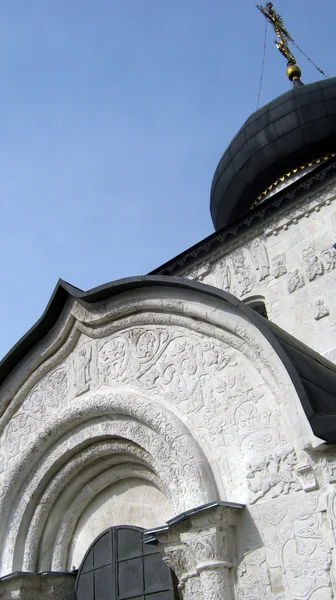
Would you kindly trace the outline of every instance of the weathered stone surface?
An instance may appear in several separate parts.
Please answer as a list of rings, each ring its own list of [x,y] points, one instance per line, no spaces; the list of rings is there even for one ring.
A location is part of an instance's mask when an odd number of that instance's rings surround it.
[[[70,573],[45,573],[41,574],[23,573],[15,573],[4,579],[0,580],[0,600],[75,600],[75,575]]]
[[[321,186],[319,193],[308,193],[298,203],[297,199],[290,208],[280,209],[277,216],[271,218],[261,227],[250,227],[249,231],[229,244],[224,244],[223,249],[206,258],[206,263],[197,263],[186,271],[181,270],[178,274],[192,279],[199,280],[229,292],[247,302],[255,297],[264,298],[269,319],[294,336],[334,362],[336,361],[336,304],[334,298],[336,284],[336,181]]]
[[[190,517],[178,523],[170,525],[162,531],[158,531],[155,535],[159,543],[163,558],[166,563],[175,573],[179,581],[179,590],[185,600],[201,599],[206,600],[234,600],[234,587],[233,570],[235,566],[235,546],[236,528],[243,506],[211,506],[197,512]]]
[[[216,299],[192,292],[156,288],[134,292],[98,305],[68,303],[59,325],[20,366],[3,392],[4,409],[1,420],[0,543],[2,576],[15,571],[67,571],[80,563],[90,542],[109,525],[126,523],[146,528],[158,526],[175,514],[219,499],[247,504],[243,517],[235,527],[234,542],[229,538],[225,523],[210,520],[193,525],[197,539],[185,530],[178,540],[195,553],[197,576],[187,578],[183,591],[185,598],[207,598],[236,597],[240,600],[262,598],[326,600],[333,597],[334,499],[336,459],[331,449],[326,450],[313,435],[290,378],[281,361],[257,327],[232,306],[220,309]],[[260,264],[253,276],[263,283],[271,276],[272,260],[266,260],[266,243],[263,238],[254,248],[253,262]],[[215,539],[220,557],[211,558],[213,569],[204,568]],[[244,259],[238,254],[231,274],[240,269]],[[231,554],[225,558],[222,552],[230,547]]]

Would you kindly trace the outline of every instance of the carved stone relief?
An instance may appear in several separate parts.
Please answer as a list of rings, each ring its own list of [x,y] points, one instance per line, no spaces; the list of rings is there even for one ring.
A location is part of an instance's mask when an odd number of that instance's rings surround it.
[[[331,561],[330,554],[321,533],[321,513],[306,515],[294,520],[292,534],[285,542],[283,548],[283,563],[286,574],[287,585],[293,595],[297,595],[299,593],[301,597],[308,599],[319,589],[324,588],[324,593],[326,598],[332,598],[333,596],[330,584],[330,579],[329,572]]]
[[[236,249],[232,254],[230,258],[231,258],[233,266],[234,273],[237,274],[242,270],[246,269],[246,257],[245,253],[243,249]]]
[[[236,250],[226,258],[220,260],[213,264],[207,263],[207,267],[205,271],[200,268],[187,272],[186,276],[196,280],[200,279],[199,272],[202,271],[202,278],[205,282],[236,295],[241,296],[251,292],[255,285],[256,273],[260,281],[268,277],[269,269],[268,257],[265,245],[259,240],[255,240],[251,253],[253,260],[245,251],[240,249]]]
[[[333,594],[330,577],[331,554],[328,544],[328,536],[324,536],[324,512],[319,509],[317,496],[307,501],[302,495],[295,504],[291,500],[282,501],[282,507],[274,511],[271,505],[261,511],[261,521],[264,525],[263,530],[263,535],[273,594],[285,593],[285,598],[301,598],[308,600],[313,597],[316,592],[320,591],[318,596],[327,600],[333,598]]]
[[[194,280],[197,280],[202,281],[207,274],[211,269],[211,267],[210,263],[203,263],[203,264],[196,267],[188,271],[184,276]]]
[[[37,441],[42,419],[50,416],[65,408],[68,402],[68,375],[64,367],[60,367],[52,372],[39,384],[31,391],[18,412],[14,415],[5,429],[4,434],[3,451],[6,456],[4,459],[5,464],[15,461],[18,457],[32,442]]]
[[[270,594],[270,585],[271,585],[264,549],[260,549],[246,554],[238,565],[237,574],[237,586],[236,590],[237,600],[259,600],[263,598],[268,598]]]
[[[225,353],[221,347],[213,342],[199,339],[186,334],[181,331],[180,335],[175,336],[166,330],[159,328],[148,330],[135,328],[105,341],[99,342],[98,362],[101,381],[110,386],[132,379],[134,385],[145,390],[150,390],[156,393],[164,393],[167,399],[175,404],[179,404],[185,412],[190,413],[198,410],[204,406],[204,391],[202,381],[204,377],[212,373],[218,374],[230,361],[230,355]]]
[[[304,491],[308,492],[316,490],[319,486],[314,471],[314,466],[311,462],[307,460],[307,462],[298,464],[296,470],[297,476],[301,486]]]
[[[259,280],[262,281],[268,277],[270,272],[269,258],[265,244],[261,240],[257,238],[252,242],[251,249],[251,254],[254,265],[259,275]]]
[[[45,398],[45,404],[48,413],[53,413],[59,411],[64,407],[68,393],[68,379],[67,374],[64,369],[57,369],[46,379]],[[39,405],[38,407],[40,412],[44,401],[43,394],[41,393]]]
[[[89,341],[79,346],[75,351],[72,358],[73,362],[73,372],[75,376],[73,382],[74,395],[79,396],[89,391],[92,385],[92,375],[95,370],[94,366],[95,356],[95,346]]]
[[[311,245],[305,249],[302,254],[303,255],[304,267],[308,281],[313,281],[318,277],[323,275],[324,271],[324,266],[322,262],[317,255],[314,245]]]
[[[302,261],[303,271],[307,279],[305,280],[303,273],[298,269],[288,276],[288,291],[291,293],[297,289],[300,289],[305,283],[307,281],[308,283],[315,280],[336,267],[336,252],[333,246],[330,247],[323,251],[322,251],[321,255],[316,251],[315,246],[312,244],[302,251]]]
[[[330,314],[328,309],[325,305],[323,299],[319,299],[315,301],[314,310],[314,316],[315,320],[319,320],[327,316]]]
[[[301,288],[306,284],[315,280],[336,268],[336,250],[333,245],[319,252],[313,243],[306,247],[301,253],[299,267],[288,273],[286,262],[286,253],[284,252],[270,259],[264,238],[260,237],[255,239],[244,247],[238,248],[226,255],[224,259],[220,259],[213,263],[207,263],[203,278],[205,282],[230,292],[239,297],[243,297],[253,291],[257,284],[266,280],[277,279],[287,274],[287,289],[290,294]],[[194,276],[193,271],[189,271],[186,276],[198,279]]]
[[[305,284],[304,278],[303,277],[300,273],[298,269],[297,269],[291,273],[288,274],[287,287],[290,294],[297,290],[298,289],[302,288]]]
[[[207,324],[202,331],[196,318],[188,328],[182,324],[171,326],[175,307],[172,301],[168,324],[162,311],[151,315],[152,322],[139,324],[133,315],[113,332],[107,318],[100,315],[104,325],[92,327],[92,340],[87,327],[70,353],[57,367],[47,371],[39,383],[32,388],[19,410],[8,423],[3,436],[1,449],[9,467],[0,496],[9,515],[5,538],[6,547],[17,547],[27,529],[30,536],[25,552],[25,561],[35,550],[46,522],[51,529],[56,521],[47,521],[47,515],[63,492],[65,479],[73,480],[75,471],[85,467],[76,460],[90,440],[128,444],[135,452],[122,448],[137,464],[132,473],[141,474],[140,462],[146,463],[148,478],[165,492],[178,512],[220,497],[238,501],[249,501],[252,509],[265,515],[261,529],[267,550],[264,554],[246,554],[237,585],[237,598],[250,600],[285,593],[290,598],[309,598],[321,588],[329,600],[329,552],[323,534],[323,518],[314,522],[314,512],[304,507],[307,497],[315,495],[318,485],[314,467],[293,449],[294,442],[304,445],[299,434],[295,435],[283,417],[284,397],[292,393],[289,381],[285,385],[276,361],[267,351],[268,347],[240,323],[217,334],[216,326]],[[171,546],[167,556],[184,552],[178,559],[185,598],[214,598],[233,597],[231,575],[234,557],[225,554],[224,549],[231,546],[231,533],[222,522],[222,530],[213,532],[208,523],[206,535],[200,524]],[[64,529],[57,539],[57,567],[61,564],[68,543],[67,532],[72,531],[71,518],[79,514],[69,511],[63,523]],[[83,477],[85,489],[75,492],[84,501],[98,488]],[[36,501],[36,528],[24,519]],[[283,503],[289,499],[291,506],[302,505],[302,514],[290,512]],[[310,577],[303,575],[304,560],[309,561]],[[304,541],[310,530],[314,530],[305,551]],[[273,523],[283,510],[285,522]],[[284,557],[282,552],[295,556],[296,563]],[[296,408],[293,392],[292,419]],[[216,545],[220,537],[222,545],[220,553]],[[66,456],[68,463],[57,470]],[[7,524],[7,513],[1,513]],[[261,261],[257,273],[261,277]],[[48,489],[42,489],[48,479]],[[47,549],[47,537],[42,546]],[[230,276],[236,276],[232,267]]]
[[[2,600],[10,600],[15,597],[18,600],[45,600],[46,597],[49,600],[75,600],[75,573],[53,574],[47,574],[19,573],[14,576],[1,581],[0,584],[0,595]]]
[[[6,561],[3,565],[7,573],[12,571],[11,553],[16,549],[15,539],[20,535],[20,528],[25,526],[23,521],[27,506],[33,499],[38,503],[42,482],[47,482],[49,474],[65,455],[69,458],[77,454],[85,441],[112,438],[128,440],[145,450],[152,458],[150,466],[159,476],[167,490],[171,492],[172,504],[178,514],[189,507],[209,502],[211,498],[216,496],[212,475],[200,450],[181,423],[166,411],[154,406],[148,399],[144,401],[141,397],[122,395],[108,395],[98,394],[86,401],[86,407],[81,409],[81,418],[84,424],[80,427],[71,427],[58,444],[45,457],[30,474],[29,480],[25,480],[19,502],[12,507],[7,499],[15,488],[16,480],[12,479],[12,488],[7,490],[3,501],[6,508],[1,510],[4,520],[8,512],[12,512],[11,527],[6,539],[5,551]],[[86,421],[92,412],[99,416],[114,409],[118,415],[118,409],[134,414],[134,418],[115,418],[107,416]],[[59,548],[59,556],[66,561],[66,549],[69,542],[63,536],[65,547],[48,542],[47,548]],[[71,530],[68,525],[65,529],[67,536]],[[76,415],[76,407],[72,406],[74,415]],[[53,427],[57,434],[59,426]],[[150,428],[146,426],[147,422],[151,424]],[[41,439],[45,439],[42,431]],[[53,431],[49,433],[52,439]],[[76,497],[80,496],[77,492]]]
[[[213,285],[218,288],[231,293],[235,295],[237,293],[235,287],[236,282],[233,275],[233,271],[231,263],[228,260],[224,259],[216,262],[214,265],[210,265],[209,270],[206,276],[206,283]]]
[[[237,291],[239,296],[243,296],[249,293],[253,290],[255,283],[255,276],[252,270],[251,258],[247,254],[244,249],[237,249],[230,256],[232,262],[233,270],[235,274],[238,285]],[[261,275],[263,267],[263,263],[261,258],[262,252],[259,247],[260,241],[255,240],[254,256],[255,262],[255,269],[260,267],[259,275]]]
[[[334,246],[330,246],[322,252],[322,258],[323,258],[327,273],[335,269],[336,267],[336,250]]]
[[[330,529],[332,533],[333,537],[333,544],[335,549],[336,547],[336,491],[334,488],[328,496],[328,513]]]
[[[149,328],[134,327],[99,340],[85,341],[85,351],[80,353],[81,361],[77,361],[77,349],[67,362],[71,370],[71,384],[70,407],[76,398],[81,398],[87,385],[103,385],[111,387],[127,385],[148,396],[158,396],[190,416],[202,413],[195,423],[195,430],[203,438],[203,426],[209,432],[214,454],[221,465],[221,473],[230,479],[231,475],[227,471],[224,455],[232,456],[232,469],[236,458],[247,452],[257,460],[264,451],[270,450],[278,444],[282,447],[286,445],[279,432],[279,416],[267,408],[261,379],[258,387],[255,379],[251,382],[242,364],[239,368],[236,352],[213,340],[181,330],[153,326]],[[5,430],[8,461],[17,461],[22,452],[37,444],[45,415],[59,415],[68,405],[68,374],[61,366],[54,371],[34,389]],[[243,484],[243,473],[239,473],[239,486]],[[260,359],[250,357],[258,367]],[[232,480],[228,489],[238,486]],[[85,405],[92,402],[91,397],[84,400]],[[248,338],[244,344],[254,344]],[[267,405],[271,401],[268,391]],[[73,371],[75,364],[79,374]],[[267,362],[267,356],[261,359]]]
[[[7,459],[9,463],[14,460],[31,444],[34,439],[38,440],[39,426],[39,421],[29,414],[24,412],[20,412],[13,417],[6,429],[5,436],[5,447],[7,455]]]
[[[240,295],[243,296],[249,293],[253,290],[254,285],[254,281],[252,276],[251,269],[245,269],[237,273],[237,279],[240,285]]]
[[[234,598],[232,571],[234,556],[234,547],[235,529],[240,512],[243,506],[230,506],[208,507],[177,525],[171,525],[156,533],[165,562],[174,570],[179,580],[179,587],[184,600],[221,600],[225,599],[229,600]]]
[[[273,266],[273,277],[277,279],[287,273],[286,262],[286,257],[285,253],[284,253],[275,257],[272,264]]]
[[[231,274],[231,270],[228,264],[224,263],[223,266],[223,281],[222,286],[225,291],[229,292],[231,287],[231,281],[232,279]]]
[[[336,453],[332,450],[327,449],[330,451],[324,453],[323,457],[316,457],[315,461],[320,471],[323,475],[323,480],[324,484],[336,484]]]
[[[301,489],[301,486],[294,472],[297,461],[294,450],[277,455],[270,455],[262,460],[259,464],[248,467],[247,478],[247,484],[250,491],[252,492],[251,499],[252,504],[261,498],[269,495],[273,498]]]

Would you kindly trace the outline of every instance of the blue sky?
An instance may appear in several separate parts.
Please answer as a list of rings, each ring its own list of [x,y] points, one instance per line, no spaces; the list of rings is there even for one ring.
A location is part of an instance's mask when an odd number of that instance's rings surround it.
[[[4,355],[41,315],[59,277],[82,289],[88,289],[114,279],[146,273],[213,232],[209,211],[209,192],[213,173],[222,152],[248,116],[256,109],[264,35],[264,20],[251,0],[49,0],[0,0],[0,75],[1,79],[0,146],[0,186],[2,217],[0,221],[1,321],[0,357]],[[336,6],[333,0],[278,0],[275,5],[296,41],[330,76],[334,76]],[[273,33],[269,30],[261,104],[290,88],[284,73],[286,64],[273,45]],[[315,81],[321,76],[298,54],[305,82]]]

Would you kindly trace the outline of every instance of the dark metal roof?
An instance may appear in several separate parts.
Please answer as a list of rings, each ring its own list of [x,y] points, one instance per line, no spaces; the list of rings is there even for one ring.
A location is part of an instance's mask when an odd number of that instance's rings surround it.
[[[61,280],[58,283],[47,307],[41,318],[13,348],[0,363],[0,383],[1,385],[19,363],[51,329],[58,319],[68,298],[72,298],[89,303],[99,302],[135,289],[157,286],[164,287],[173,287],[203,294],[234,306],[246,316],[262,333],[274,349],[283,363],[295,387],[314,434],[330,443],[336,443],[336,365],[328,361],[302,343],[256,313],[232,295],[213,287],[186,279],[168,276],[141,276],[115,281],[85,292]]]
[[[227,508],[235,510],[243,510],[246,506],[243,504],[217,500],[185,511],[166,521],[165,525],[145,530],[143,534],[144,543],[146,544],[157,543],[157,539],[156,534],[165,531],[169,530],[170,526],[178,524],[195,516],[216,508]]]
[[[250,116],[227,148],[219,162],[213,178],[210,203],[211,216],[216,230],[220,229],[247,212],[255,199],[276,179],[290,169],[310,160],[334,151],[336,144],[336,77],[303,86],[297,86],[270,102]]]

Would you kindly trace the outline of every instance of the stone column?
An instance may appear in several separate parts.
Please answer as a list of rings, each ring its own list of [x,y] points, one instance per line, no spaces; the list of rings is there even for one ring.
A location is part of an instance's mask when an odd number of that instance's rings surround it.
[[[164,560],[175,573],[179,581],[179,587],[180,595],[183,600],[234,600],[234,589],[232,575],[232,569],[234,565],[234,548],[235,530],[243,505],[221,502],[217,502],[183,514],[169,521],[166,526],[150,531],[147,535],[155,536],[160,545]]]

